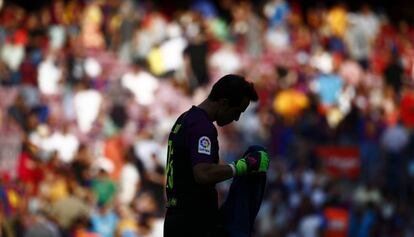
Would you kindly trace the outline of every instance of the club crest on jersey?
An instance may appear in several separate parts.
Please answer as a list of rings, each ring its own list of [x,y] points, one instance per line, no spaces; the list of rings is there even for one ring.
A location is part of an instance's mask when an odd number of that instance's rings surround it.
[[[198,153],[210,155],[211,153],[211,143],[210,139],[206,136],[203,136],[199,138],[198,145]]]

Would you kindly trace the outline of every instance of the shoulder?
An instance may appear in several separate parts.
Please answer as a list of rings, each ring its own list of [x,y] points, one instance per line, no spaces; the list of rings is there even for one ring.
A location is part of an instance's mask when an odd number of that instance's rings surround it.
[[[188,111],[188,113],[187,124],[190,128],[199,130],[197,129],[209,130],[215,133],[217,132],[216,128],[213,123],[209,119],[206,113],[201,109],[194,106]]]

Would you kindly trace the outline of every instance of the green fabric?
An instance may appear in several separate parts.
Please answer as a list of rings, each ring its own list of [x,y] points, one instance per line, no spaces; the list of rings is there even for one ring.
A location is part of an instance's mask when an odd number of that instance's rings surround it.
[[[208,21],[208,23],[215,37],[221,41],[227,41],[229,38],[229,31],[228,27],[226,23],[223,19],[215,18],[215,19]]]
[[[96,179],[92,181],[92,189],[95,194],[97,199],[97,203],[101,205],[104,205],[112,201],[114,195],[116,191],[116,187],[113,181],[112,181],[108,179]]]
[[[259,167],[259,172],[267,172],[267,171],[269,167],[269,157],[267,152],[263,151],[259,151],[261,155],[261,157]]]
[[[237,176],[242,175],[246,173],[247,173],[247,164],[245,159],[241,159],[237,161],[236,161],[234,165],[235,165],[236,170],[236,174]]]

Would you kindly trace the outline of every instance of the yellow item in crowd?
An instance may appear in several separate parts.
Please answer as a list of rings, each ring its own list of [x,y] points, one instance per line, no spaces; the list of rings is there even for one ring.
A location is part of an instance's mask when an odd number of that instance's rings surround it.
[[[86,24],[94,24],[98,25],[101,24],[103,17],[102,11],[101,11],[100,7],[96,4],[91,4],[85,9],[84,22]]]
[[[136,220],[132,218],[123,218],[125,219],[121,219],[117,227],[119,233],[122,233],[126,231],[131,231],[136,233],[138,230],[138,228]]]
[[[74,18],[74,16],[73,12],[75,8],[75,3],[73,2],[69,2],[65,8],[65,10],[63,16],[63,21],[65,25],[67,25],[71,24]]]
[[[346,30],[347,24],[347,12],[346,10],[343,6],[339,5],[333,8],[328,12],[327,19],[327,23],[332,34],[341,38],[344,36]]]
[[[111,32],[115,32],[119,29],[120,29],[122,22],[123,19],[122,18],[120,15],[114,15],[110,20],[109,26],[110,24],[109,30],[110,28]]]
[[[340,109],[338,107],[334,106],[335,107],[327,108],[326,116],[327,120],[327,121],[330,127],[335,127],[341,122],[344,117],[344,115]]]
[[[65,179],[59,178],[57,180],[53,182],[52,186],[50,187],[50,191],[49,196],[51,201],[54,202],[62,199],[68,196],[68,188]]]
[[[288,89],[278,93],[274,100],[273,105],[274,112],[290,118],[298,116],[304,108],[306,108],[309,104],[309,100],[307,96],[302,92],[294,89]]]
[[[8,190],[7,195],[8,200],[10,205],[15,208],[19,206],[20,202],[19,194],[14,190]]]
[[[165,74],[165,69],[162,56],[161,51],[159,47],[153,47],[148,55],[148,61],[150,70],[153,74],[158,76],[163,74],[164,72]]]

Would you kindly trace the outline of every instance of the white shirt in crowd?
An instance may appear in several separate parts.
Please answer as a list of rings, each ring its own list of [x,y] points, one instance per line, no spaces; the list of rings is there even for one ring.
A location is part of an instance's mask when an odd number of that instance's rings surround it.
[[[164,219],[162,218],[156,218],[156,220],[154,220],[150,233],[146,236],[149,237],[163,237],[163,233]]]
[[[49,139],[50,141],[50,145],[52,149],[57,151],[58,152],[58,156],[63,162],[68,163],[72,161],[78,149],[79,145],[79,141],[77,137],[73,134],[69,133],[62,133],[61,131],[57,131],[53,133]]]
[[[181,31],[179,27],[175,24],[170,24],[167,29],[170,38],[160,45],[160,50],[161,54],[165,72],[174,71],[178,70],[182,68],[184,63],[183,56],[184,49],[187,45],[187,40],[181,36]]]
[[[141,140],[137,141],[134,145],[134,151],[135,153],[141,160],[145,169],[149,171],[154,171],[156,167],[156,162],[158,162],[163,165],[165,165],[165,160],[161,160],[161,157],[164,157],[165,151],[161,145],[155,141],[150,139],[144,139],[146,140]],[[156,159],[158,160],[153,160]]]
[[[127,163],[123,165],[123,166],[120,173],[120,188],[119,199],[122,204],[124,204],[129,205],[132,201],[134,199],[135,195],[137,192],[137,186],[141,179],[140,175],[137,169],[134,165],[130,163]]]
[[[40,92],[45,95],[56,95],[60,93],[59,82],[60,78],[61,80],[62,73],[61,69],[56,65],[52,56],[48,56],[45,60],[41,62],[38,68],[38,84]]]
[[[93,89],[90,89],[77,92],[74,97],[74,103],[77,122],[78,126],[83,133],[86,133],[90,131],[94,123],[98,116],[101,104],[102,104],[102,98],[101,94],[97,91]]]
[[[49,27],[48,35],[50,40],[50,47],[53,49],[60,49],[64,46],[66,39],[66,32],[64,27],[59,25],[53,25]]]
[[[242,65],[241,60],[239,56],[236,51],[232,45],[228,44],[229,45],[225,45],[215,52],[212,55],[210,59],[210,63],[212,67],[216,70],[217,70],[217,75],[223,75],[227,74],[236,73],[240,70]]]
[[[357,187],[353,195],[354,202],[361,205],[364,205],[371,202],[371,203],[380,204],[381,200],[382,200],[382,196],[380,192],[377,188],[374,187],[370,188],[364,185],[360,185],[362,186]]]
[[[322,226],[323,221],[322,217],[316,214],[312,214],[310,215],[305,216],[300,220],[299,225],[299,236],[302,237],[316,237],[320,236],[320,229]]]
[[[327,52],[322,49],[318,49],[320,50],[310,58],[310,62],[311,66],[317,69],[323,73],[324,73],[328,74],[332,72],[333,68],[333,60],[331,55]]]
[[[1,54],[1,60],[5,62],[5,63],[12,71],[16,71],[19,70],[20,66],[24,59],[25,55],[25,50],[24,46],[17,44],[6,43],[0,48]]]
[[[288,31],[283,27],[273,27],[275,28],[270,28],[266,33],[265,37],[265,41],[269,48],[276,50],[283,50],[288,48],[290,43]]]
[[[51,153],[56,151],[58,153],[58,157],[62,162],[68,163],[72,161],[78,149],[79,145],[79,141],[77,137],[73,134],[69,133],[64,133],[60,131],[56,131],[50,134],[50,128],[45,124],[43,124],[38,126],[34,132],[30,133],[29,137],[30,141],[44,152],[50,155]]]
[[[121,78],[121,83],[123,87],[130,90],[134,95],[137,103],[141,105],[148,105],[152,104],[155,98],[155,93],[159,86],[159,83],[157,79],[149,73],[144,71],[140,71],[136,73],[132,72],[127,73]]]
[[[359,59],[366,59],[371,53],[372,46],[372,42],[375,38],[379,31],[380,22],[378,18],[374,14],[370,13],[363,14],[361,13],[356,14],[351,12],[348,16],[348,20],[349,26],[346,32],[345,37],[345,41],[349,49],[349,52],[352,58]]]
[[[34,131],[30,132],[29,137],[29,141],[34,145],[44,152],[50,154],[50,152],[54,152],[50,145],[50,128],[45,124],[39,124]],[[46,157],[41,157],[44,158]]]

